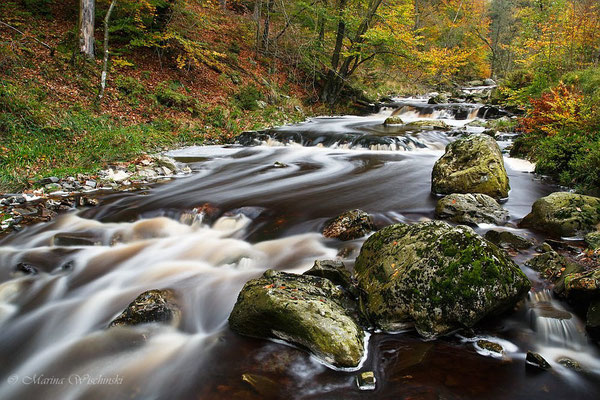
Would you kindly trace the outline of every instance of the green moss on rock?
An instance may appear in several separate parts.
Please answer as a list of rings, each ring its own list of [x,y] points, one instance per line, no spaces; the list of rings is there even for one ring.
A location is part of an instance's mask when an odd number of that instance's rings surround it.
[[[582,195],[566,192],[555,192],[534,202],[531,212],[520,221],[520,226],[534,229],[546,232],[552,235],[566,237],[582,235],[588,232],[596,230],[596,226],[600,223],[600,198]]]
[[[435,337],[463,327],[471,327],[487,315],[509,308],[525,295],[530,287],[530,282],[518,267],[499,248],[483,239],[467,226],[453,227],[442,221],[430,221],[411,225],[399,224],[389,226],[371,236],[364,244],[356,261],[355,272],[359,285],[364,293],[364,305],[370,319],[384,330],[393,331],[405,327],[407,323],[414,322],[416,328],[421,335],[428,338]]]
[[[504,167],[503,157],[500,148],[494,139],[487,135],[475,134],[464,138],[459,139],[447,146],[445,154],[435,163],[432,174],[432,192],[436,194],[467,193],[483,193],[495,199],[507,198],[510,189],[508,176]]]
[[[240,292],[236,303],[229,318],[230,328],[241,334],[259,338],[276,338],[296,344],[307,349],[326,362],[339,367],[357,367],[364,354],[364,333],[358,323],[354,309],[355,305],[345,292],[327,279],[315,276],[291,274],[269,270],[260,278],[248,281]]]

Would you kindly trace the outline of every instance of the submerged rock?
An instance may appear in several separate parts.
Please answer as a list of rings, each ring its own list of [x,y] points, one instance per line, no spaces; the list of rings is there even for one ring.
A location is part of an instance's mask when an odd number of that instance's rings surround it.
[[[363,302],[365,310],[372,322],[388,332],[404,328],[407,323],[414,322],[416,329],[423,337],[432,338],[460,328],[469,328],[488,315],[506,310],[527,294],[531,283],[514,262],[507,257],[500,249],[486,241],[466,226],[453,227],[442,221],[429,221],[412,225],[399,224],[388,226],[371,236],[363,245],[355,266],[355,273],[360,287],[364,293]]]
[[[583,370],[580,364],[576,361],[566,357],[563,357],[559,359],[558,358],[557,363],[558,363],[569,369],[579,372],[583,371]]]
[[[278,395],[280,387],[278,384],[271,379],[261,375],[255,374],[246,373],[242,375],[242,380],[250,385],[257,393],[266,398],[274,398]]]
[[[326,362],[338,367],[357,367],[364,354],[364,333],[359,325],[352,309],[355,305],[344,291],[340,289],[327,279],[313,276],[292,274],[268,270],[259,278],[248,281],[241,291],[229,318],[230,328],[241,334],[259,338],[274,338],[284,340],[307,349]]]
[[[37,275],[38,273],[38,269],[34,266],[30,264],[22,262],[17,264],[15,268],[15,272],[20,273],[27,275]]]
[[[53,238],[53,246],[91,246],[102,245],[102,238],[90,233],[57,233]]]
[[[549,363],[539,354],[531,351],[528,351],[526,357],[526,364],[527,366],[531,366],[542,370],[546,370],[551,369],[551,367]]]
[[[553,235],[566,237],[580,235],[596,230],[596,226],[600,223],[600,198],[564,192],[555,192],[534,202],[531,212],[520,221],[520,226],[543,231]]]
[[[387,120],[384,121],[384,125],[397,125],[404,124],[404,122],[400,117],[396,116],[392,116],[385,119]]]
[[[490,230],[485,233],[484,238],[502,248],[508,248],[516,250],[522,250],[530,248],[535,244],[531,241],[509,231]]]
[[[141,294],[132,302],[127,307],[123,312],[110,323],[109,327],[120,326],[129,326],[147,323],[157,322],[170,324],[176,326],[180,322],[181,312],[176,300],[174,291],[167,289],[162,290],[150,290]]]
[[[358,209],[345,212],[334,219],[328,221],[322,231],[323,235],[328,238],[336,238],[344,241],[356,239],[364,236],[375,229],[373,222],[369,214],[359,209]]]
[[[591,338],[596,341],[600,340],[600,299],[596,299],[591,302],[588,308],[586,315],[586,328]]]
[[[508,221],[509,213],[505,210],[492,198],[486,195],[485,194],[451,194],[439,200],[435,209],[435,213],[438,218],[445,219],[455,222],[476,225],[480,223],[489,223],[499,225],[503,225]]]
[[[500,149],[495,140],[489,136],[481,134],[475,134],[455,141],[447,146],[445,154],[436,161],[432,173],[432,192],[436,194],[469,193],[483,193],[495,199],[507,198],[510,189],[508,176],[504,167],[503,157]]]

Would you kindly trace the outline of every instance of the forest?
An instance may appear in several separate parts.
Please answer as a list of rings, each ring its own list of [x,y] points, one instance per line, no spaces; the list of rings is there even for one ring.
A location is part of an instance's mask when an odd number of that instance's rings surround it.
[[[448,90],[473,80],[492,78],[501,83],[491,102],[529,111],[519,128],[526,134],[516,151],[538,162],[539,171],[569,186],[597,187],[599,172],[598,65],[600,57],[600,6],[593,0],[495,0],[294,1],[220,2],[183,0],[89,1],[79,5],[69,1],[24,0],[6,1],[0,6],[1,123],[4,134],[0,184],[5,188],[22,188],[51,171],[81,171],[114,161],[132,159],[147,148],[189,143],[227,143],[242,131],[367,104],[392,94],[403,95]],[[94,142],[104,144],[99,151],[91,151]]]

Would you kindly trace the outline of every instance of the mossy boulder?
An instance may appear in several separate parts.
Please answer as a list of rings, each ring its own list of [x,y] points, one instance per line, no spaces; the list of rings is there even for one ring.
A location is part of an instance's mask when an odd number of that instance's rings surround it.
[[[515,234],[509,231],[494,230],[490,230],[485,233],[484,238],[502,248],[507,248],[515,250],[524,250],[532,247],[535,244],[530,240]]]
[[[437,194],[468,193],[483,193],[495,199],[507,198],[510,189],[509,180],[504,165],[502,153],[496,141],[490,136],[482,134],[476,134],[457,140],[446,147],[445,154],[435,163],[432,173],[432,193]]]
[[[459,193],[446,196],[439,200],[436,206],[435,213],[438,218],[445,219],[455,222],[460,223],[476,225],[480,223],[489,223],[497,225],[503,225],[508,221],[509,215],[508,211],[504,210],[497,201],[489,196],[482,194],[457,194]]]
[[[471,228],[464,226],[453,227],[443,221],[429,221],[412,225],[400,224],[388,226],[371,236],[364,244],[356,261],[355,274],[363,293],[362,302],[363,309],[373,323],[387,331],[402,329],[413,322],[417,330],[423,337],[430,338],[445,334],[457,329],[472,327],[484,317],[510,308],[528,292],[531,283],[516,264],[506,256],[504,252],[475,233]]]
[[[600,248],[600,231],[596,231],[594,232],[588,233],[585,237],[585,241],[589,248],[595,250],[599,250]]]
[[[549,245],[546,244],[540,247],[542,247],[543,252],[533,257],[525,262],[525,265],[540,273],[543,278],[551,281],[554,285],[554,292],[559,295],[563,295],[565,290],[565,277],[570,274],[581,272],[583,267],[575,263],[569,261],[563,256],[552,249]]]
[[[384,121],[384,125],[400,125],[404,124],[404,122],[400,117],[396,116],[390,116]]]
[[[328,238],[336,238],[344,241],[356,239],[363,236],[376,229],[369,214],[359,209],[349,211],[345,212],[338,216],[326,222],[326,223],[321,233]]]
[[[568,296],[570,295],[577,294],[592,298],[600,298],[600,267],[587,271],[569,274],[565,276],[565,289]]]
[[[552,235],[564,237],[583,235],[588,232],[595,231],[597,226],[600,222],[600,198],[566,192],[555,192],[534,202],[531,212],[520,221],[520,226],[543,231]]]
[[[181,312],[176,300],[175,292],[167,288],[163,290],[149,290],[139,295],[134,301],[129,304],[125,310],[110,323],[109,327],[122,326],[130,326],[156,322],[174,325],[178,325],[181,317]]]
[[[252,337],[281,339],[307,349],[325,362],[338,367],[356,367],[360,362],[364,354],[364,335],[354,311],[355,305],[349,296],[329,280],[321,277],[293,274],[268,270],[259,278],[248,281],[239,294],[237,301],[229,318],[230,327],[238,333]]]

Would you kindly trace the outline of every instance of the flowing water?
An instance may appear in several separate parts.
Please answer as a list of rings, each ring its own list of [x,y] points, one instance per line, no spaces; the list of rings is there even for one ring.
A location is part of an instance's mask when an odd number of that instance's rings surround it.
[[[308,399],[528,399],[597,398],[600,391],[600,359],[596,347],[588,342],[581,320],[553,297],[533,271],[522,267],[535,284],[527,300],[513,314],[481,324],[470,337],[456,335],[424,342],[413,331],[393,335],[373,332],[368,345],[368,356],[360,370],[374,370],[378,385],[374,392],[361,392],[354,383],[356,372],[331,370],[304,352],[283,344],[238,336],[229,330],[226,320],[243,284],[270,268],[300,273],[311,267],[315,259],[342,258],[350,268],[364,239],[344,243],[322,237],[318,232],[326,220],[346,210],[359,207],[373,215],[377,226],[432,218],[436,199],[430,193],[430,175],[434,162],[467,122],[483,115],[479,105],[428,105],[420,99],[403,99],[370,116],[327,117],[244,136],[244,146],[186,148],[169,154],[193,168],[194,174],[138,192],[103,195],[100,207],[68,213],[49,223],[33,226],[0,241],[0,399],[252,399],[275,398]],[[170,287],[177,292],[182,309],[182,324],[177,328],[157,325],[106,329],[108,323],[142,291]],[[505,159],[512,187],[507,203],[512,225],[528,212],[534,200],[555,190],[530,173],[532,166],[522,160]],[[408,131],[381,123],[394,112],[407,122],[418,119],[442,119],[455,129],[449,132],[427,129]],[[70,233],[93,238],[99,246],[60,247],[53,244],[55,234]],[[552,371],[537,373],[525,367],[525,352],[538,351],[553,365]],[[499,358],[476,345],[480,337],[502,344],[506,353]],[[18,276],[13,269],[20,261],[37,266],[38,276]],[[586,372],[574,372],[555,362],[563,356],[577,360]],[[526,236],[542,239],[531,232],[508,227]],[[491,226],[478,227],[481,233]]]

